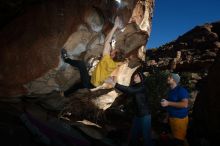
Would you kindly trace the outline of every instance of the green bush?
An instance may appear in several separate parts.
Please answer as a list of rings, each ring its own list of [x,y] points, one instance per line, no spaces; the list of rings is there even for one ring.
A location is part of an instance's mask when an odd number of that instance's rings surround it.
[[[160,103],[161,99],[167,97],[168,90],[167,79],[169,72],[167,71],[159,71],[147,76],[146,81],[146,87],[147,93],[149,97],[149,101],[152,117],[153,122],[151,123],[156,123],[153,121],[158,121],[158,118],[161,118],[160,115],[162,109]]]
[[[185,87],[189,92],[193,91],[195,88],[195,83],[192,82],[192,73],[188,72],[182,72],[181,74],[180,72],[181,79],[181,83],[180,81],[181,86]]]

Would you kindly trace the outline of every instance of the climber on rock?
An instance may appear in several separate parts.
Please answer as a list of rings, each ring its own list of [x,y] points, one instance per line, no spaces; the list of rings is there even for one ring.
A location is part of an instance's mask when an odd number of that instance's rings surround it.
[[[124,61],[124,52],[121,50],[117,49],[113,49],[111,43],[112,45],[112,41],[113,35],[117,29],[118,28],[120,27],[121,23],[119,18],[117,17],[116,17],[114,26],[107,36],[105,40],[104,49],[103,51],[101,60],[100,60],[92,74],[91,77],[89,76],[88,71],[86,67],[85,62],[81,60],[73,60],[69,58],[66,50],[64,49],[61,50],[61,54],[64,61],[65,62],[73,66],[78,68],[80,72],[80,75],[82,84],[80,85],[75,85],[66,91],[64,92],[64,96],[67,96],[78,89],[83,88],[91,89],[92,88],[99,86],[104,83],[104,82],[110,75],[115,68],[117,68],[118,65],[120,65],[120,62]]]
[[[143,66],[144,65],[145,57],[146,54],[145,53],[144,46],[142,46],[136,52],[129,54],[125,60],[125,61],[120,63],[121,65],[116,68],[111,74],[104,82],[102,85],[95,87],[97,88],[90,89],[90,91],[96,91],[100,89],[108,89],[113,88],[109,83],[108,85],[108,80],[109,80],[113,79],[114,81],[119,83],[120,84],[127,86],[130,84],[131,77],[133,73],[139,66]]]
[[[188,102],[189,94],[187,90],[179,85],[180,80],[180,76],[177,74],[172,73],[168,76],[167,81],[167,82],[171,88],[168,94],[168,98],[166,99],[162,99],[161,104],[162,107],[166,107],[167,110],[169,115],[169,122],[171,129],[172,134],[174,138],[173,142],[175,146],[180,146],[184,145],[184,143],[186,135],[188,123]]]

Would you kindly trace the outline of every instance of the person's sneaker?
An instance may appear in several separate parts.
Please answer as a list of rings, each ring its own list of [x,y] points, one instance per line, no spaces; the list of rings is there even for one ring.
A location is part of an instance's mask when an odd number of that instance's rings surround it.
[[[68,58],[68,56],[67,52],[63,47],[61,50],[61,56],[64,61]]]

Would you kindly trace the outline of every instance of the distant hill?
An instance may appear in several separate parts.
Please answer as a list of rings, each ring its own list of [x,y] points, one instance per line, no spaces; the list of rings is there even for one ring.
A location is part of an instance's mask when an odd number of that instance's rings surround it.
[[[153,59],[157,61],[159,67],[168,68],[175,68],[176,71],[186,70],[197,71],[201,69],[203,70],[209,68],[210,66],[214,61],[219,51],[220,45],[220,21],[217,22],[205,24],[201,26],[197,26],[191,30],[187,32],[173,41],[159,47],[159,48],[147,50],[147,55],[148,59]],[[177,56],[177,51],[180,51],[181,53],[180,59],[175,63],[174,58],[178,57]]]

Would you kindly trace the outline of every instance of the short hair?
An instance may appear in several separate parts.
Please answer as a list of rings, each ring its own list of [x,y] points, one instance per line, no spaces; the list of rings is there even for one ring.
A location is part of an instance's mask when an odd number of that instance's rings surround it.
[[[124,51],[120,50],[117,50],[115,54],[115,57],[112,59],[116,62],[121,62],[125,60],[125,55]]]
[[[144,83],[146,80],[146,78],[144,74],[143,73],[143,68],[142,67],[138,67],[132,75],[131,77],[130,84],[130,85],[134,85],[135,84],[134,79],[135,75],[139,75],[140,79],[142,84],[144,84]]]

